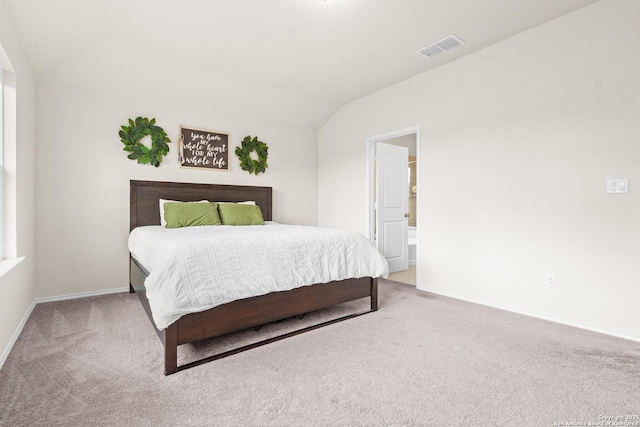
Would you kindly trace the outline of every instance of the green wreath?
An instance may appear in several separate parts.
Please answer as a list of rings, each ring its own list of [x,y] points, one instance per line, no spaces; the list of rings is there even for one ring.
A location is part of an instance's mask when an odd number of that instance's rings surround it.
[[[235,152],[239,159],[241,169],[257,175],[265,172],[267,167],[268,148],[267,144],[259,141],[257,137],[253,137],[252,139],[250,135],[243,138],[241,146],[236,147]],[[250,155],[255,151],[259,160],[252,159]]]
[[[138,117],[134,120],[128,119],[129,126],[122,126],[119,134],[122,142],[125,146],[123,150],[129,152],[128,158],[134,160],[141,164],[150,164],[156,167],[160,165],[163,156],[168,153],[169,147],[167,143],[171,142],[166,133],[161,127],[155,125],[155,118],[150,120],[146,118]],[[147,135],[151,137],[152,146],[150,149],[140,142]]]

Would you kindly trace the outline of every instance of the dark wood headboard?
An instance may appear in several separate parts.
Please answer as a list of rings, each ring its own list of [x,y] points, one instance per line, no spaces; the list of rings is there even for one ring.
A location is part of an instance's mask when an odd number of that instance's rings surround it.
[[[164,199],[182,201],[189,201],[208,200],[214,202],[230,202],[253,201],[260,207],[265,221],[272,221],[272,187],[266,187],[184,183],[130,180],[130,231],[139,226],[152,225],[160,225],[159,199]]]

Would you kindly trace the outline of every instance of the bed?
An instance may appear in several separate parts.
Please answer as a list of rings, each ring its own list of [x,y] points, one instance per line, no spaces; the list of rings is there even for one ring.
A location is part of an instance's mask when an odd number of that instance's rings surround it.
[[[164,347],[164,374],[169,375],[182,370],[295,335],[375,311],[378,307],[378,283],[376,277],[363,277],[320,283],[314,283],[288,290],[240,299],[205,310],[184,315],[165,328],[160,329],[156,326],[144,283],[150,272],[130,254],[130,292],[136,293]],[[272,221],[272,187],[182,183],[130,180],[130,232],[138,227],[160,225],[159,199],[164,199],[184,201],[195,201],[204,200],[226,202],[254,201],[259,206],[265,221]],[[316,325],[310,326],[285,334],[178,366],[178,346],[203,340],[289,318],[361,298],[370,298],[370,309],[364,312],[355,313]]]

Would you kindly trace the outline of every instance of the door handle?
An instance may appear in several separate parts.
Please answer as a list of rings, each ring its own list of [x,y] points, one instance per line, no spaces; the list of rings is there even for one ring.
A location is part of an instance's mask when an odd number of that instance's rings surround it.
[[[407,218],[410,217],[410,213],[405,213],[405,215],[403,215]]]

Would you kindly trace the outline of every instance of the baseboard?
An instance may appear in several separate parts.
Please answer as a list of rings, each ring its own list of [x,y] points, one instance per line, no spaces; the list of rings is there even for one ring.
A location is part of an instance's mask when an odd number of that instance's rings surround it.
[[[604,329],[596,328],[547,316],[503,306],[497,305],[489,302],[462,297],[452,294],[445,293],[428,289],[417,289],[424,291],[443,296],[464,301],[489,307],[501,310],[523,315],[555,323],[577,328],[628,340],[636,342],[640,342],[640,337],[630,335]]]
[[[35,301],[36,304],[52,302],[84,298],[96,296],[107,295],[117,293],[129,292],[129,288],[127,287],[125,288],[117,288],[99,291],[87,292],[80,293],[74,294],[70,294],[52,297],[36,298]]]
[[[119,293],[128,292],[130,288],[126,287],[127,288],[118,288],[100,291],[88,292],[64,295],[53,297],[37,298],[33,301],[23,317],[15,332],[0,358],[0,369],[2,368],[9,354],[22,331],[33,310],[37,304],[44,303],[68,300]]]
[[[1,356],[0,357],[0,370],[3,366],[8,357],[10,352],[21,333],[36,304],[35,299],[29,307],[25,313],[22,319],[12,337]]]

